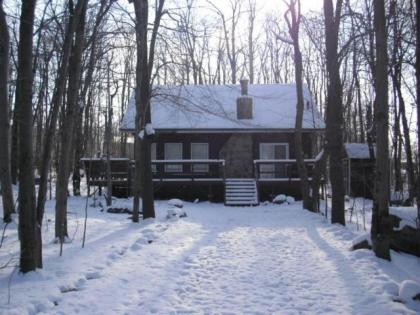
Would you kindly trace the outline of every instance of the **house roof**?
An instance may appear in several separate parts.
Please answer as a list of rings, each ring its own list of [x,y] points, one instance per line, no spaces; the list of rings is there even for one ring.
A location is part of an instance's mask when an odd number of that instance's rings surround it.
[[[346,154],[349,159],[370,159],[370,156],[369,147],[367,143],[345,143],[344,146]],[[376,146],[374,146],[374,151],[376,155]]]
[[[241,89],[239,85],[197,85],[175,86],[159,86],[154,89],[151,104],[152,120],[153,128],[157,130],[256,130],[279,129],[294,129],[296,112],[296,84],[251,84],[248,89],[248,96],[252,97],[254,109],[253,119],[244,119],[238,120],[236,114],[236,99],[241,96]],[[303,129],[325,129],[325,124],[312,99],[309,91],[305,86],[304,91],[305,106],[303,120]],[[120,128],[124,131],[135,131],[135,100],[134,95],[130,100]]]

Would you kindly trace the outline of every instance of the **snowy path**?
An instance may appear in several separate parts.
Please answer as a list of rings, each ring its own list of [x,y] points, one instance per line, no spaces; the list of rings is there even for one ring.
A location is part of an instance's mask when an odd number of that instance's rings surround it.
[[[403,305],[392,301],[398,290],[397,281],[407,279],[407,275],[389,263],[377,260],[369,251],[348,252],[354,234],[343,228],[326,224],[321,217],[298,209],[301,205],[283,206],[270,205],[253,208],[227,208],[221,205],[202,203],[198,205],[186,204],[187,218],[176,221],[159,220],[144,223],[141,229],[132,224],[90,242],[80,258],[72,250],[67,250],[67,258],[72,254],[78,262],[72,265],[70,260],[61,265],[54,259],[49,267],[56,270],[56,288],[54,293],[47,294],[39,301],[40,292],[33,293],[31,313],[56,314],[280,314],[416,314]],[[51,291],[51,281],[47,281],[48,274],[45,270],[33,277],[45,283],[46,292]],[[158,206],[161,218],[167,206],[163,202]],[[25,285],[23,281],[16,284],[16,290]],[[122,218],[114,215],[113,220]]]

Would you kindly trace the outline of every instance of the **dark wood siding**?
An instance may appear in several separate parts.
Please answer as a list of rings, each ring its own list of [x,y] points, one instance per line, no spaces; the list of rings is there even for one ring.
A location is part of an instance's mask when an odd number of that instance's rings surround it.
[[[221,149],[232,134],[178,134],[162,133],[157,135],[155,141],[157,144],[157,159],[164,159],[164,143],[170,142],[183,143],[183,159],[191,159],[191,143],[197,142],[198,143],[209,143],[209,159],[220,159],[219,153]],[[294,133],[262,133],[253,135],[253,155],[254,159],[259,159],[259,143],[289,143],[289,154],[291,159],[295,158]],[[305,158],[313,158],[315,153],[313,150],[313,134],[309,133],[303,133],[303,145]]]
[[[219,154],[220,150],[229,137],[229,134],[171,134],[163,133],[157,135],[154,142],[158,143],[157,144],[157,159],[164,160],[164,143],[183,143],[183,159],[191,159],[191,143],[209,143],[209,159],[219,159]]]
[[[295,156],[295,142],[293,133],[274,133],[270,134],[254,134],[254,159],[259,159],[260,155],[259,150],[259,143],[289,143],[289,158],[294,160]],[[304,133],[302,141],[303,141],[304,156],[306,158],[313,158],[314,156],[312,140],[313,140],[313,135],[310,133]]]

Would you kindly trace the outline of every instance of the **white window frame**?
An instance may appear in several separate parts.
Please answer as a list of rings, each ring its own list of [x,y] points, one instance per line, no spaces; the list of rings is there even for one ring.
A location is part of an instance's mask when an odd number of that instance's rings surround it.
[[[165,164],[165,172],[170,173],[182,173],[183,171],[183,164]],[[169,159],[167,156],[168,148],[167,150],[168,145],[180,145],[181,149],[181,158],[177,158],[176,160],[182,160],[183,158],[183,143],[177,142],[168,142],[164,143],[164,159],[167,160],[174,160],[173,158]]]
[[[206,147],[206,157],[200,159],[204,159],[208,160],[209,158],[209,143],[203,142],[192,142],[190,145],[190,152],[191,160],[200,160],[193,157],[193,146],[196,145],[205,145]],[[209,171],[209,165],[207,164],[197,164],[192,166],[192,172],[197,173],[208,173]]]
[[[260,177],[263,178],[274,178],[275,166],[275,164],[261,164],[259,167],[259,171],[261,172]],[[289,143],[279,142],[281,143],[273,143],[263,142],[259,144],[259,156],[260,160],[266,159],[262,157],[263,146],[268,146],[268,145],[272,146],[276,146],[281,145],[286,147],[286,155],[285,159],[289,159]],[[270,172],[273,174],[266,174]]]

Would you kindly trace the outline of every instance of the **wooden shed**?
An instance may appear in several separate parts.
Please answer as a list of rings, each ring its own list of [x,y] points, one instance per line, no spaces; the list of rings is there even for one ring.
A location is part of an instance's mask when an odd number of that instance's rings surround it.
[[[345,143],[344,146],[345,155],[344,160],[344,177],[346,190],[346,194],[353,197],[359,197],[372,198],[374,186],[374,173],[375,159],[370,157],[369,147],[367,143]]]

